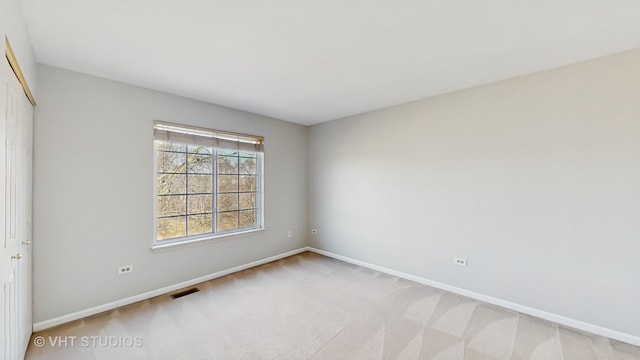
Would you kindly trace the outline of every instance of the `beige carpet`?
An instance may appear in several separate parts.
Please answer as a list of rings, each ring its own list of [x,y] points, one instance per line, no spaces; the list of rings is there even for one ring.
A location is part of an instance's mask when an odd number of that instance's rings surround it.
[[[305,253],[198,285],[200,291],[174,300],[166,295],[34,334],[26,358],[30,360],[43,359],[366,359],[524,359],[597,360],[640,359],[640,348],[598,336],[577,332],[558,325],[470,299],[311,253]]]

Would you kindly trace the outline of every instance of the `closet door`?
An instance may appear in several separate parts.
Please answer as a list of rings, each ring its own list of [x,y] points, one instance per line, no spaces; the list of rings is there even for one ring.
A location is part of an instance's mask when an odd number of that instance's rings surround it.
[[[0,330],[0,358],[10,360],[23,358],[32,331],[31,308],[31,221],[32,127],[33,109],[13,71],[5,59],[0,63],[0,167],[3,171],[0,177],[0,237],[0,281],[2,293],[0,297],[0,318],[2,326]]]
[[[19,223],[18,227],[19,253],[23,256],[18,265],[19,303],[19,332],[21,349],[26,350],[33,330],[32,321],[32,251],[31,247],[32,239],[32,183],[33,149],[33,108],[26,96],[22,96],[19,105],[18,138],[18,193],[18,217]]]
[[[4,98],[0,99],[4,104],[4,110],[0,117],[0,159],[0,166],[3,170],[1,183],[2,199],[0,203],[2,217],[0,219],[3,240],[1,244],[2,254],[2,298],[3,336],[2,343],[4,352],[3,359],[17,359],[21,351],[19,328],[19,285],[18,273],[19,263],[22,258],[18,244],[17,177],[17,153],[19,93],[15,88],[8,63],[4,60],[2,66],[2,86],[4,90]]]

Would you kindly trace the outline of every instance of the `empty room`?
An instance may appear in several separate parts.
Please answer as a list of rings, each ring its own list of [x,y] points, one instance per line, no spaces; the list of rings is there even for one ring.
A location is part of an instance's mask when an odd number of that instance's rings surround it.
[[[0,360],[80,359],[229,359],[640,360],[640,2],[631,0],[343,1],[117,0],[0,0],[0,41],[5,57],[0,68],[0,281]]]

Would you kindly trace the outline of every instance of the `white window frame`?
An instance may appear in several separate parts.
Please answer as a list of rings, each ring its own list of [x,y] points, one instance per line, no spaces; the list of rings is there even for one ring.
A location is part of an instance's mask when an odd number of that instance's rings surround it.
[[[152,246],[153,250],[169,248],[184,245],[196,245],[204,242],[217,241],[254,234],[266,230],[264,219],[264,151],[257,151],[256,164],[256,226],[247,227],[217,232],[217,178],[218,174],[217,167],[217,151],[212,154],[213,167],[212,178],[213,183],[212,194],[213,199],[212,220],[212,233],[189,235],[176,238],[157,240],[158,206],[157,182],[158,170],[158,157],[156,143],[158,139],[154,138],[152,142],[153,150],[153,210],[153,241]],[[258,142],[262,148],[263,138],[258,136],[235,133],[159,121],[154,121],[154,131],[159,126],[165,126],[171,128],[183,130],[201,134],[208,133],[226,143],[240,139]],[[228,148],[212,146],[216,149],[226,149]],[[195,145],[183,142],[187,145]]]

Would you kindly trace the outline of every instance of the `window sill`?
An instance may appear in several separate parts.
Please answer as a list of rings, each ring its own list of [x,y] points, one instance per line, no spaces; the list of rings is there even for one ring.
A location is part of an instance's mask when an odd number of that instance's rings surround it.
[[[163,244],[164,243],[155,243],[151,248],[154,252],[187,247],[197,246],[206,244],[230,239],[238,237],[243,237],[248,236],[255,235],[266,230],[266,228],[260,228],[256,229],[252,229],[244,231],[225,234],[217,235],[195,239],[182,241]]]

